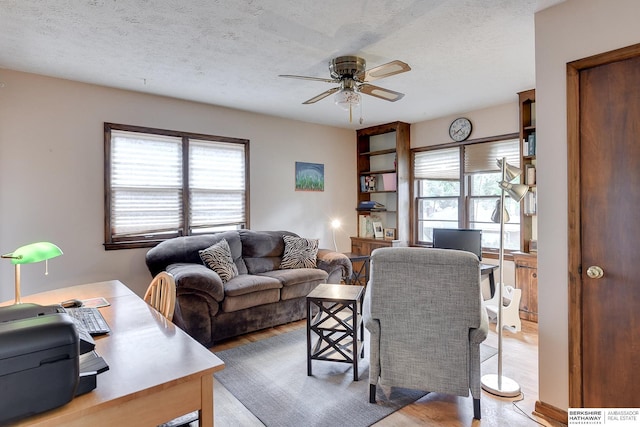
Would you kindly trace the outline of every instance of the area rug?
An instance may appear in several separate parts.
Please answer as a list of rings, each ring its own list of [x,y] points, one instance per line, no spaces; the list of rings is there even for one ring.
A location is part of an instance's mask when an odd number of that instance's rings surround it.
[[[217,380],[266,426],[284,427],[349,425],[354,427],[369,426],[406,405],[424,396],[426,392],[398,388],[384,389],[377,386],[377,404],[368,403],[369,388],[368,375],[368,355],[359,360],[359,381],[354,381],[351,364],[321,361],[312,361],[313,376],[307,376],[306,351],[306,330],[302,328],[297,330],[215,354],[225,362],[225,369],[214,374]],[[483,344],[481,351],[482,361],[495,354],[495,350]]]

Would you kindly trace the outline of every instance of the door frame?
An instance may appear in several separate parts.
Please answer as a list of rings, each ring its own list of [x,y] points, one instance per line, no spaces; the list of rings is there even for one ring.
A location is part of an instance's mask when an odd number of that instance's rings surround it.
[[[567,63],[567,122],[568,188],[568,255],[569,337],[568,341],[569,349],[569,408],[583,408],[582,347],[582,293],[583,289],[581,261],[582,257],[581,242],[581,234],[580,155],[580,71],[587,69],[640,56],[640,44],[634,45]]]

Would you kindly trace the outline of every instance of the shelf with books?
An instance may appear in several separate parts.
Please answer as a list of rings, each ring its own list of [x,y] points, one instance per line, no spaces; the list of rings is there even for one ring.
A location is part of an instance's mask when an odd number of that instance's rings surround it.
[[[537,150],[536,127],[536,112],[535,89],[531,89],[523,92],[518,93],[519,99],[519,126],[521,157],[521,168],[523,172],[521,182],[528,185],[530,190],[521,203],[521,236],[520,247],[522,252],[527,253],[531,251],[531,241],[537,241],[537,163],[536,154]]]
[[[408,241],[409,233],[409,165],[410,150],[409,131],[410,125],[402,122],[394,122],[386,124],[357,130],[357,170],[358,188],[356,209],[358,216],[358,237],[366,238],[361,233],[360,221],[367,221],[361,216],[375,216],[385,229],[394,229],[396,238]],[[362,209],[362,202],[375,202],[385,208]],[[370,238],[376,238],[370,232],[365,235]]]

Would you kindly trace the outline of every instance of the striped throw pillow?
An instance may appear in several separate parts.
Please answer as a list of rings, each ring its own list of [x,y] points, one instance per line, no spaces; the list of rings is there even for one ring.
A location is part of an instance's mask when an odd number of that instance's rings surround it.
[[[283,236],[285,247],[280,269],[312,268],[316,268],[316,261],[319,243],[318,239],[309,239],[285,235]]]
[[[217,273],[225,284],[227,282],[239,274],[232,257],[230,248],[225,238],[215,244],[199,252],[200,257],[205,265]]]

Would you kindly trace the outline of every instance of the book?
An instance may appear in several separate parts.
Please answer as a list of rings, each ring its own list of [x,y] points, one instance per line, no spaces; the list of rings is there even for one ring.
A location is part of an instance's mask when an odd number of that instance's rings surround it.
[[[381,191],[396,191],[397,187],[396,173],[384,173],[386,174],[382,174],[382,186]]]
[[[382,204],[379,203],[375,201],[361,201],[356,209],[356,210],[361,211],[382,211],[386,210],[386,207]]]
[[[525,166],[525,184],[530,185],[535,185],[536,183],[536,169],[534,165],[529,164]]]
[[[373,238],[375,234],[374,229],[373,223],[373,219],[368,215],[359,215],[359,237],[368,238]]]
[[[529,135],[528,140],[528,150],[527,155],[530,156],[535,156],[536,154],[536,136],[535,132]]]

